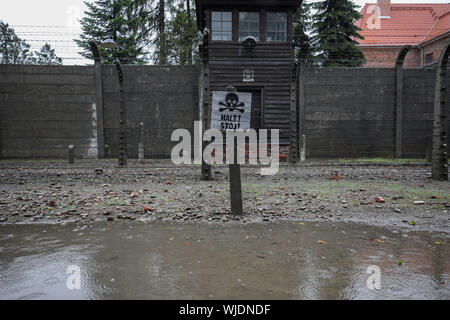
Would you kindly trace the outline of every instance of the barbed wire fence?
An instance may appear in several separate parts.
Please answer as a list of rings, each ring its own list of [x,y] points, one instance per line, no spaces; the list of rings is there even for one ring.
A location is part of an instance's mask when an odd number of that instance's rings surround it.
[[[79,39],[80,31],[75,31],[71,26],[49,25],[11,25],[20,39],[31,45],[31,50],[39,51],[45,43],[49,43],[56,53],[63,61],[65,65],[88,65],[93,64],[93,60],[84,57],[80,54],[83,50],[74,40]],[[362,60],[347,52],[338,50],[328,51],[329,57],[322,57],[318,55],[314,55],[307,58],[305,62],[315,66],[319,66],[325,63],[338,63],[359,64]],[[417,36],[408,41],[399,41],[395,40],[387,41],[382,41],[382,45],[407,45],[415,41],[420,42],[424,36]],[[405,28],[384,28],[380,31],[405,31]],[[377,40],[378,35],[371,35],[370,38],[374,45],[381,42]],[[123,64],[134,63],[134,59],[127,59],[125,58],[120,60]],[[414,30],[419,31],[429,30],[429,28],[408,28],[408,31]],[[389,39],[404,38],[403,34],[389,36]],[[153,51],[144,51],[142,55],[152,55]],[[433,29],[439,31],[447,31],[449,28]],[[379,38],[385,37],[380,32]],[[338,59],[332,57],[339,56]]]

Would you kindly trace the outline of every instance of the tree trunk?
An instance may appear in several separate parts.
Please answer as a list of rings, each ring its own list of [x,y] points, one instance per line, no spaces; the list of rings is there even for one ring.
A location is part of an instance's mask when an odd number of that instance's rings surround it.
[[[161,65],[167,64],[167,51],[166,44],[165,23],[165,0],[160,0],[159,3],[159,56],[159,64],[163,64]]]
[[[192,44],[192,40],[194,39],[187,39],[186,50],[187,51],[186,54],[187,64],[190,65],[193,63],[192,60],[193,51]],[[188,19],[189,25],[190,26],[192,20],[191,11],[190,0],[186,0],[187,12]]]

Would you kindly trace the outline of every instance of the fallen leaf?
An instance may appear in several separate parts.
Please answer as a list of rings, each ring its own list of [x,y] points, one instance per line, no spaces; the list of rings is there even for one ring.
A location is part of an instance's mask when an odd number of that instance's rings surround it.
[[[440,197],[436,195],[431,196],[432,199],[440,199]]]
[[[130,195],[131,198],[133,198],[137,197],[137,194],[134,192],[133,191]]]
[[[302,222],[300,222],[299,225],[304,225],[304,223]]]
[[[385,202],[384,198],[380,197],[382,196],[377,196],[379,197],[376,197],[375,201],[378,203],[384,203]]]
[[[411,225],[416,225],[416,222],[413,220],[411,223]]]
[[[54,200],[50,200],[48,204],[49,207],[55,207],[56,203]]]
[[[337,172],[336,174],[330,177],[329,179],[332,180],[339,180],[343,179],[342,175],[341,177]]]
[[[148,207],[149,206],[144,206],[144,211],[147,211],[145,212],[150,211],[154,211],[154,208]]]
[[[166,183],[167,185],[171,185],[173,183],[171,181],[167,181]]]
[[[322,240],[318,240],[317,243],[322,244],[327,244],[327,241]]]
[[[435,242],[433,243],[439,245],[441,244],[441,243],[437,241]]]
[[[397,262],[399,264],[397,265],[402,265],[403,263],[403,261],[399,258]]]
[[[256,257],[261,258],[265,258],[263,255],[257,254],[256,253]]]
[[[187,246],[191,246],[191,242],[186,242],[185,246],[186,245]]]
[[[169,241],[173,241],[174,239],[175,238],[171,237],[170,236]]]
[[[374,239],[376,242],[382,243],[386,242],[384,240],[376,239]]]

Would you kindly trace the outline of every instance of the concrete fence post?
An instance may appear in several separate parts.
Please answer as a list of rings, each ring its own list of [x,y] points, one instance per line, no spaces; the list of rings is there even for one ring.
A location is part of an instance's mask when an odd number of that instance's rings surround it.
[[[104,128],[104,112],[103,89],[103,67],[100,55],[97,44],[93,41],[89,42],[94,56],[94,69],[95,85],[96,99],[97,133],[97,152],[99,160],[105,157]]]
[[[405,58],[408,52],[412,47],[408,45],[403,47],[400,51],[397,57],[395,65],[395,158],[402,158],[402,147],[403,115],[403,66]]]
[[[69,145],[68,148],[68,163],[70,164],[74,164],[75,153],[74,150],[75,149],[74,145]]]
[[[201,134],[203,135],[204,132],[209,129],[210,123],[210,101],[211,91],[210,93],[209,68],[208,64],[209,56],[209,48],[208,44],[209,38],[209,34],[206,28],[203,35],[203,42],[200,47],[201,57],[201,64],[200,87],[200,92],[199,115],[203,125]],[[201,176],[201,180],[207,181],[212,180],[212,170],[211,165],[207,164],[204,160],[202,155]],[[204,141],[202,144],[202,154],[206,147],[206,143]]]
[[[301,162],[305,162],[306,160],[306,136],[304,135],[302,135],[302,139],[301,152],[300,156]]]
[[[143,163],[144,161],[145,156],[144,151],[144,123],[141,122],[140,124],[139,131],[139,135],[138,154],[138,158],[139,162]]]
[[[446,81],[447,67],[450,50],[450,41],[445,44],[445,45],[439,59],[436,69],[436,78],[434,104],[433,131],[432,169],[432,180],[448,180],[448,113],[446,99]]]
[[[120,107],[119,114],[120,112],[119,119],[119,148],[118,163],[119,167],[127,167],[128,162],[127,153],[127,125],[126,108],[124,98],[124,81],[123,72],[118,58],[115,63],[115,64],[119,79],[119,103]]]
[[[305,62],[304,60],[300,60],[300,62],[298,80],[298,134],[303,138],[305,135],[304,125],[305,113],[305,99],[304,80]],[[302,160],[302,155],[304,151],[303,147],[301,145],[299,148],[300,154],[299,156]],[[300,143],[300,138],[299,141]]]
[[[289,160],[290,164],[295,164],[298,159],[298,146],[300,137],[299,132],[297,112],[296,93],[296,81],[297,79],[298,63],[293,63],[290,85],[290,135]]]

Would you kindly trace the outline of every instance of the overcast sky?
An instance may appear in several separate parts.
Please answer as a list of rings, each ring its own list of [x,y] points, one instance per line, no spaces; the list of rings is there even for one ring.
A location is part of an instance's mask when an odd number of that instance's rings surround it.
[[[12,26],[20,37],[28,41],[32,46],[32,48],[36,50],[44,44],[46,39],[56,49],[57,55],[64,58],[64,64],[84,64],[89,62],[81,59],[78,53],[78,48],[72,39],[76,38],[80,31],[78,20],[82,17],[85,7],[82,0],[2,0],[0,3],[0,19]],[[450,0],[392,0],[392,3],[448,3]],[[361,6],[367,2],[375,4],[376,0],[369,1],[363,0],[354,0],[354,2]],[[51,28],[45,26],[56,26]],[[307,2],[315,2],[311,0]]]

